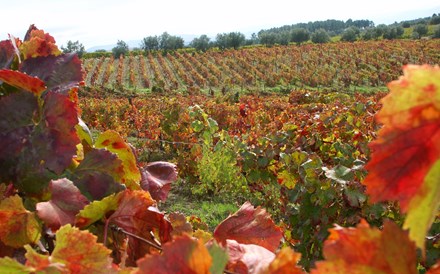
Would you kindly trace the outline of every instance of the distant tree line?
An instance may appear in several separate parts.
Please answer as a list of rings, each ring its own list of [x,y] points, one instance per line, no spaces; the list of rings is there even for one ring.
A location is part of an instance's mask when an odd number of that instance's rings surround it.
[[[361,40],[395,39],[404,38],[419,39],[428,35],[429,25],[438,25],[430,33],[432,38],[440,38],[440,14],[434,14],[430,17],[404,21],[388,25],[382,24],[375,26],[373,21],[367,20],[355,20],[349,19],[345,22],[340,20],[330,20],[301,23],[263,30],[252,34],[250,38],[246,39],[245,35],[239,32],[221,33],[217,34],[214,41],[206,35],[202,35],[193,39],[188,46],[198,51],[205,51],[211,48],[217,48],[221,50],[230,49],[237,49],[244,46],[255,45],[263,45],[267,46],[280,45],[287,45],[291,43],[301,44],[310,41],[313,43],[326,43],[330,41],[335,37],[340,37],[334,39],[351,42]],[[171,51],[184,48],[185,44],[183,38],[165,32],[158,36],[148,36],[142,39],[139,49],[145,52],[149,52],[161,50],[165,53]],[[85,53],[84,46],[77,41],[76,42],[68,41],[67,46],[60,48],[65,52],[76,52],[80,57]],[[118,40],[116,46],[112,49],[112,53],[115,58],[128,53],[130,49],[124,41]],[[406,31],[404,30],[412,27],[412,31]],[[99,52],[99,54],[104,54],[104,52]]]

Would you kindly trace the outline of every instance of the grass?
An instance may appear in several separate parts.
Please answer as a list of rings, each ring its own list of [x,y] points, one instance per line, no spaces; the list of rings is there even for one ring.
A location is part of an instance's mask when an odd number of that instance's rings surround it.
[[[193,215],[200,218],[203,222],[207,224],[209,231],[213,232],[216,226],[231,214],[232,214],[238,210],[239,206],[232,201],[224,201],[219,197],[206,197],[204,200],[193,196],[190,191],[185,189],[181,180],[173,186],[166,202],[160,204],[159,209],[167,213],[178,212],[182,213],[186,216],[189,217]]]

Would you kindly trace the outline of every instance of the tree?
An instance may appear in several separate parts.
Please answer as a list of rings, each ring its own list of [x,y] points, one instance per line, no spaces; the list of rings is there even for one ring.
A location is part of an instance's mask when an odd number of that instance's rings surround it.
[[[116,47],[112,48],[112,52],[114,57],[119,59],[120,55],[124,55],[125,56],[129,50],[129,45],[128,47],[127,43],[122,40],[118,40]]]
[[[229,33],[217,34],[216,38],[216,42],[217,46],[221,49],[232,48],[237,49],[241,46],[245,44],[245,35],[239,32],[231,32]]]
[[[260,43],[265,45],[267,46],[271,46],[275,44],[277,38],[275,33],[271,32],[261,32],[260,34],[259,32],[259,37]]]
[[[434,31],[433,38],[440,38],[440,25],[436,27]]]
[[[420,37],[421,37],[427,34],[428,32],[428,28],[426,24],[418,24],[414,26],[413,31],[413,32],[417,32],[419,36]]]
[[[201,35],[200,37],[196,38],[194,38],[190,44],[190,46],[200,51],[204,51],[205,52],[210,46],[210,38],[206,35]]]
[[[252,33],[251,37],[250,39],[246,39],[246,40],[245,44],[248,45],[255,45],[260,43],[259,39],[256,33]]]
[[[245,35],[239,32],[232,32],[228,34],[228,39],[230,47],[234,47],[232,48],[237,49],[240,47],[245,44]]]
[[[348,27],[343,33],[341,37],[341,39],[342,41],[353,42],[357,40],[357,32],[355,27]]]
[[[158,38],[159,42],[159,48],[166,51],[170,50],[174,50],[185,47],[184,46],[184,42],[183,38],[177,36],[173,36],[169,34],[166,32],[165,32]]]
[[[438,15],[434,13],[432,17],[429,22],[430,25],[435,25],[440,24],[440,15]]]
[[[306,29],[302,28],[295,28],[297,29],[293,29],[291,33],[291,41],[292,41],[298,44],[298,45],[309,40],[310,36],[309,32]]]
[[[288,45],[291,40],[291,33],[289,31],[285,31],[280,33],[279,32],[277,39],[277,43],[281,45]]]
[[[84,47],[79,41],[73,42],[70,39],[67,43],[67,45],[65,49],[62,45],[61,48],[64,53],[72,53],[72,52],[77,54],[79,58],[81,58],[85,52],[85,48]]]
[[[383,34],[383,38],[389,40],[395,39],[397,36],[396,29],[391,27],[388,27]]]
[[[311,35],[311,39],[313,43],[317,43],[321,44],[322,43],[326,43],[330,41],[330,37],[327,32],[323,29],[322,28],[317,30]]]
[[[157,36],[150,36],[143,38],[140,45],[141,49],[142,49],[147,52],[150,51],[159,49],[159,40]]]

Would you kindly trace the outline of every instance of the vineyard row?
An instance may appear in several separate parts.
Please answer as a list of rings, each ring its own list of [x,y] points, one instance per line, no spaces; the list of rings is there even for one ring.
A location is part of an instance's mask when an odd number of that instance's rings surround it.
[[[336,89],[353,86],[380,87],[402,74],[402,65],[409,64],[440,64],[440,39],[425,41],[418,40],[384,41],[373,41],[350,43],[338,43],[321,45],[309,44],[300,46],[258,47],[224,51],[209,51],[204,53],[172,52],[163,55],[150,53],[145,56],[128,56],[119,58],[105,57],[84,60],[84,65],[86,85],[92,87],[120,88],[141,90],[145,89],[166,91],[171,90],[179,90],[198,89],[223,91],[235,88],[264,90],[265,87],[288,86],[294,86],[302,88],[312,87],[317,88],[323,87]]]

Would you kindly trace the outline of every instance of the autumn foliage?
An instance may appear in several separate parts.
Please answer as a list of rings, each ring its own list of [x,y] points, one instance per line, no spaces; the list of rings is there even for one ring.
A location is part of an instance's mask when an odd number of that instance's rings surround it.
[[[247,202],[217,226],[212,234],[193,229],[185,216],[177,213],[166,214],[158,208],[158,202],[166,200],[172,184],[177,178],[176,164],[165,162],[142,163],[138,160],[134,148],[115,131],[108,130],[93,138],[81,117],[77,93],[84,76],[80,60],[75,54],[61,54],[50,35],[31,25],[23,41],[13,37],[0,43],[0,272],[11,273],[224,273],[305,273],[298,263],[302,255],[292,250],[296,242],[303,239],[291,239],[263,208]],[[388,219],[378,228],[361,219],[357,226],[345,228],[336,225],[324,241],[323,259],[315,263],[310,273],[417,273],[417,247],[425,254],[425,238],[438,213],[440,198],[439,182],[438,145],[440,70],[438,66],[405,66],[403,78],[389,84],[390,93],[382,100],[383,106],[376,117],[383,126],[370,146],[373,152],[366,167],[369,173],[364,181],[371,202],[398,201],[402,212],[407,213],[403,228]],[[328,169],[311,150],[305,151],[278,152],[277,157],[283,160],[270,166],[278,182],[287,191],[300,187],[305,182],[319,183],[320,175],[345,186],[362,188],[351,182],[363,177],[355,174],[356,168],[349,169],[340,165]],[[217,135],[218,123],[203,112],[199,112],[203,119],[188,124],[203,133],[206,147],[216,138],[228,139],[227,135],[245,136],[246,119],[254,119],[250,102],[239,106],[234,124],[239,127]],[[316,124],[305,124],[295,141],[299,148],[308,146]],[[352,197],[346,188],[344,194],[349,205],[359,208],[360,196]],[[326,147],[327,138],[313,140],[321,143],[323,150],[340,156],[334,147]],[[300,198],[305,207],[312,209],[311,191]],[[303,94],[291,98],[293,104],[309,98]],[[354,131],[349,136],[354,140],[361,138],[361,133]],[[269,166],[265,159],[257,159],[256,163],[264,167]],[[310,115],[307,109],[298,109],[298,115]],[[273,128],[283,127],[285,123],[279,121]],[[316,126],[325,131],[325,123]],[[258,190],[258,180],[251,186]],[[244,160],[238,164],[244,166],[249,164]],[[430,271],[434,273],[439,269],[434,266]],[[323,159],[328,164],[332,159]]]

